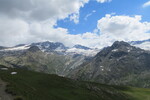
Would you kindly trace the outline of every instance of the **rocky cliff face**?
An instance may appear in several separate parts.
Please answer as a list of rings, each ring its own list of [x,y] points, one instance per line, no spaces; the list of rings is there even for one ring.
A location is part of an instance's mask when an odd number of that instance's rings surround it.
[[[68,76],[75,79],[92,81],[97,82],[110,84],[125,85],[130,85],[142,87],[150,87],[149,81],[146,80],[150,79],[150,52],[148,51],[143,50],[139,48],[132,46],[129,44],[125,42],[120,41],[122,42],[117,41],[110,47],[105,48],[101,51],[88,63],[84,64],[80,67],[79,67],[75,70],[69,75]]]

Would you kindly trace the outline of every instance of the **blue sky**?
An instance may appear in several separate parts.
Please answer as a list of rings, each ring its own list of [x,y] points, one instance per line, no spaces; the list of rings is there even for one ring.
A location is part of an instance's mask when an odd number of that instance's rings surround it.
[[[112,0],[111,2],[103,3],[99,3],[94,0],[91,0],[89,3],[85,4],[85,6],[84,7],[80,9],[80,15],[79,22],[80,23],[76,24],[72,21],[72,23],[69,18],[67,18],[63,20],[58,21],[57,25],[59,26],[57,27],[61,27],[69,29],[69,33],[72,34],[81,34],[87,32],[92,32],[97,26],[97,21],[103,17],[107,14],[115,13],[115,15],[127,15],[131,16],[138,15],[142,15],[142,21],[150,21],[150,16],[149,11],[150,13],[150,7],[143,8],[142,5],[149,0]],[[88,14],[91,14],[87,19],[86,21],[85,18]],[[97,12],[92,12],[95,11]]]
[[[145,40],[150,38],[150,13],[149,15],[150,7],[150,0],[12,0],[0,0],[0,46],[13,46],[19,44],[29,44],[29,43],[46,41],[59,42],[63,43],[67,46],[72,46],[76,44],[80,44],[86,46],[95,48],[104,48],[102,47],[110,46],[113,42],[118,41],[127,41],[125,42],[134,41]]]

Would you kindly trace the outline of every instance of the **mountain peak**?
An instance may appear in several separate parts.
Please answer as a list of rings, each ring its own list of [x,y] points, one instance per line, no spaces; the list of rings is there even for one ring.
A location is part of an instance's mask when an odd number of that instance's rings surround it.
[[[115,41],[111,47],[114,48],[118,48],[122,46],[128,47],[132,46],[126,42],[122,41],[116,41],[116,43]]]
[[[135,48],[126,42],[122,41],[117,41],[113,43],[112,46],[104,48],[104,49],[99,52],[96,56],[96,57],[103,56],[104,57],[112,53],[117,53],[117,55],[122,55],[122,52],[124,54],[125,53],[126,54],[134,50],[136,51],[140,49]]]
[[[41,50],[49,52],[50,51],[55,51],[57,48],[65,50],[67,47],[65,47],[62,43],[58,42],[52,42],[46,41],[46,42],[32,43],[31,46],[36,46],[40,48]]]
[[[41,50],[36,46],[31,46],[28,50],[28,51],[32,52],[36,52]]]
[[[128,43],[121,41],[116,41],[111,47],[107,47],[102,50],[91,60],[83,65],[81,66],[83,67],[78,68],[72,73],[71,73],[69,77],[74,78],[80,80],[89,81],[93,81],[97,82],[110,84],[115,85],[117,84],[122,85],[130,85],[132,84],[137,85],[142,87],[150,87],[150,85],[148,85],[146,86],[145,83],[148,84],[146,81],[142,83],[139,85],[139,81],[137,81],[137,76],[139,80],[143,80],[143,78],[145,78],[145,79],[150,75],[146,74],[149,73],[150,69],[149,64],[150,66],[150,53],[146,51],[139,48],[137,48],[128,44]],[[143,72],[145,76],[143,77]]]
[[[0,50],[3,49],[7,48],[6,47],[0,46]]]

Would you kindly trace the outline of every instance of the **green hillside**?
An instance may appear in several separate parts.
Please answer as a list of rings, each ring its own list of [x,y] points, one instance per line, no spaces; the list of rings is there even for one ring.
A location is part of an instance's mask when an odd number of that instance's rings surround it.
[[[0,70],[0,77],[3,81],[8,82],[7,89],[6,87],[6,92],[13,95],[15,100],[149,100],[150,96],[150,90],[148,89],[129,88],[125,87],[111,86],[101,84],[85,82],[81,82],[65,78],[57,76],[58,75],[52,75],[41,73],[30,71],[29,71],[22,69],[10,69],[6,70]],[[11,75],[11,72],[17,72],[17,74],[15,75]],[[0,68],[4,68],[4,66],[1,66]]]

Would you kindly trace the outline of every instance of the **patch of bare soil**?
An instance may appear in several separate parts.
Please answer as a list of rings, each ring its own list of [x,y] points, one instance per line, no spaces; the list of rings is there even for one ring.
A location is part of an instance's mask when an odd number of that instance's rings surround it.
[[[13,96],[12,96],[9,94],[5,92],[6,86],[8,84],[0,79],[0,100],[13,100]]]

